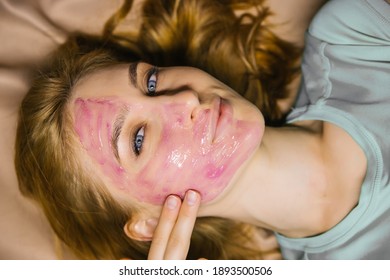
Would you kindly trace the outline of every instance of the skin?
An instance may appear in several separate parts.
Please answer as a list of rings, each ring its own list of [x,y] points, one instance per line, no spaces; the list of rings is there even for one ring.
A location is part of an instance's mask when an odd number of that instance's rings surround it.
[[[19,211],[24,211],[16,219],[14,215],[8,219],[6,215],[3,220],[4,228],[10,229],[2,234],[2,248],[7,248],[1,251],[2,258],[7,259],[9,258],[31,256],[31,251],[34,251],[34,256],[40,255],[42,259],[56,258],[52,244],[52,235],[48,225],[42,226],[42,219],[39,215],[31,216],[35,209],[30,209],[30,204],[26,203],[22,200],[13,203],[16,190],[17,190],[17,183],[12,172],[6,172],[12,169],[13,156],[12,149],[14,138],[13,126],[16,121],[16,114],[12,115],[11,121],[9,115],[10,105],[5,108],[0,109],[9,117],[0,118],[2,131],[11,131],[11,133],[4,133],[3,138],[7,140],[2,145],[3,165],[2,182],[1,205],[9,205],[9,208],[13,207]],[[275,14],[274,18],[281,18],[280,22],[287,22],[286,26],[290,26],[293,22],[291,21],[301,20],[305,13],[311,12],[308,8],[314,0],[292,1],[269,0]],[[69,24],[73,24],[76,29],[81,25],[89,30],[99,25],[85,26],[85,20],[78,20],[73,17],[71,21],[66,21],[66,26],[61,22],[56,22],[63,30],[69,30]],[[129,17],[134,24],[124,25],[126,33],[129,28],[138,26],[138,14],[132,12]],[[21,244],[20,239],[24,239],[23,244],[29,243],[28,250],[14,244]],[[19,229],[20,224],[23,224],[27,229],[23,231],[25,237],[21,237],[21,233]],[[18,96],[24,94],[25,90],[24,87],[20,87],[17,94],[11,96]],[[29,53],[34,53],[34,46],[27,44]],[[299,15],[290,9],[285,7],[290,6],[290,1],[292,6],[300,13]],[[138,4],[143,2],[143,0],[135,0],[134,6],[139,6]],[[27,58],[24,62],[25,67],[29,67],[30,63]],[[33,54],[45,52],[41,47]],[[100,28],[96,28],[96,35],[100,34]],[[9,100],[9,95],[4,95],[5,100]],[[301,29],[306,30],[306,22]],[[17,213],[11,210],[6,213]],[[282,13],[285,9],[288,13]],[[287,16],[288,21],[283,17]],[[17,111],[13,106],[12,110]],[[275,1],[275,5],[271,4]],[[106,9],[101,10],[106,12]],[[120,24],[119,28],[123,27]],[[18,234],[13,233],[18,231]]]
[[[309,1],[305,0],[293,2],[292,7],[289,7],[289,1],[280,6],[280,1],[268,0],[267,2],[270,6],[272,10],[276,12],[274,17],[272,17],[273,23],[282,24],[275,26],[281,28],[275,30],[278,34],[287,39],[291,39],[301,45],[303,44],[303,35],[308,23],[315,12],[325,1],[321,0],[317,1]],[[174,236],[178,242],[174,247],[170,241],[170,246],[160,246],[161,251],[160,256],[164,256],[164,251],[186,254],[186,242],[190,240],[191,234],[187,229],[192,229],[192,225],[184,226],[180,223],[184,220],[198,215],[198,211],[180,211],[181,219],[177,219],[176,213],[168,211],[164,209],[158,224],[170,223],[177,221],[172,231],[159,231],[155,236],[155,240],[170,240],[172,232],[177,232],[181,230],[181,234]],[[352,166],[358,170],[357,172],[351,171],[346,172],[358,181],[356,174],[363,173],[365,169],[364,164],[364,159],[359,148],[356,148],[356,144],[350,141],[343,132],[338,131],[327,124],[326,129],[331,131],[329,134],[334,137],[339,137],[341,143],[350,142],[351,146],[346,149],[347,158],[351,158],[351,151],[356,150],[355,162],[361,160],[363,167],[359,164],[352,164]],[[276,248],[278,245],[273,235],[262,247],[265,251]],[[294,81],[292,87],[291,101],[294,99],[297,86],[300,83],[298,78],[298,82]],[[352,208],[356,200],[356,194],[358,190],[349,194],[353,201],[348,203]],[[287,110],[290,108],[291,103],[288,99],[287,102],[282,101],[279,105]],[[323,125],[302,123],[302,127],[308,125],[314,128],[310,131],[318,131],[318,127]],[[186,207],[184,203],[181,207]],[[291,14],[292,9],[295,11]],[[344,156],[344,153],[340,153]]]
[[[129,84],[127,66],[121,66],[100,71],[86,78],[75,88],[70,104],[76,120],[80,109],[77,104],[89,100],[95,105],[100,102],[107,104],[116,104],[116,98],[121,98],[125,104],[131,104],[131,108],[124,108],[137,113],[128,114],[121,133],[126,136],[118,139],[118,155],[121,165],[127,176],[132,176],[131,184],[137,181],[137,175],[141,174],[147,177],[145,171],[146,166],[161,179],[166,179],[164,172],[170,172],[171,167],[163,164],[167,157],[166,149],[173,146],[163,142],[165,125],[175,128],[179,133],[173,136],[174,147],[184,143],[190,147],[195,143],[195,152],[210,146],[202,146],[202,136],[197,139],[194,128],[187,131],[187,127],[196,127],[196,123],[202,123],[198,113],[212,108],[213,100],[220,98],[231,104],[234,120],[256,125],[255,133],[248,133],[249,137],[241,150],[245,156],[247,146],[253,147],[253,154],[238,164],[234,174],[228,173],[230,182],[221,189],[211,185],[204,186],[211,190],[217,190],[218,194],[199,209],[198,216],[213,216],[227,218],[248,223],[275,231],[290,237],[303,237],[318,234],[332,227],[345,217],[357,203],[366,169],[366,157],[358,144],[343,130],[333,124],[317,120],[298,122],[288,126],[279,128],[265,128],[262,116],[258,109],[228,87],[201,71],[193,68],[168,68],[161,71],[158,77],[159,95],[152,97],[145,95],[145,76],[151,66],[146,64],[139,64],[137,86]],[[151,238],[154,227],[149,224],[148,219],[158,219],[162,207],[149,201],[119,184],[110,172],[93,172],[107,184],[109,190],[120,200],[133,205],[142,205],[148,214],[141,215],[138,220],[145,226],[131,225],[127,232],[132,237],[132,231],[140,232],[134,237],[140,239]],[[138,128],[145,123],[149,124],[140,156],[133,155],[129,139],[134,127]],[[176,178],[188,180],[179,184],[176,189],[178,197],[183,197],[185,190],[198,188],[191,184],[201,172],[194,177],[191,168]],[[88,141],[83,143],[83,136],[80,135],[80,147],[92,169],[102,168],[102,163],[89,150],[89,144],[100,141]],[[114,115],[123,110],[123,103],[120,104],[98,112],[110,112]],[[107,123],[112,124],[116,122],[103,122],[104,131],[109,131]],[[96,115],[92,124],[100,123],[101,118]],[[180,122],[166,116],[179,115]],[[176,105],[167,112],[166,107]],[[200,195],[206,189],[199,188]],[[229,142],[232,138],[228,137],[223,139]],[[184,142],[180,142],[182,137],[187,137]],[[159,158],[159,151],[165,156]],[[192,173],[188,178],[186,172]],[[147,138],[148,133],[154,136]],[[75,131],[79,129],[75,123]],[[235,132],[237,127],[233,125]]]
[[[321,146],[320,150],[332,153],[330,157],[325,159],[324,166],[311,170],[307,168],[309,174],[312,170],[315,175],[322,175],[327,172],[329,176],[336,175],[336,179],[326,186],[321,182],[315,186],[314,190],[308,198],[317,200],[316,207],[319,211],[313,211],[309,215],[305,207],[300,207],[305,211],[301,213],[308,215],[309,219],[305,219],[306,224],[304,233],[300,233],[295,230],[291,231],[278,230],[275,224],[261,224],[263,226],[277,230],[287,236],[298,237],[321,233],[334,225],[348,213],[357,203],[361,183],[365,174],[366,166],[365,157],[360,148],[344,131],[333,125],[319,121],[310,121],[295,124],[293,131],[287,129],[283,136],[294,136],[293,145],[286,146],[298,147],[301,143],[299,141],[297,146],[295,141],[309,139],[314,146]],[[198,204],[190,203],[186,195],[183,202],[174,196],[169,196],[163,207],[157,228],[155,232],[149,257],[151,259],[185,258],[188,250],[189,240],[196,216],[198,215]],[[324,192],[317,189],[326,190],[330,197],[334,194],[343,198],[336,198],[330,207],[337,209],[329,212],[329,203],[324,207],[318,207],[322,202],[320,198]],[[297,221],[290,217],[302,217],[293,209],[289,209],[290,203],[285,203],[287,212],[283,213],[285,217],[294,223]],[[339,170],[334,171],[334,166],[349,163],[350,168],[345,169],[345,174],[340,174]],[[292,183],[293,189],[292,193],[288,192],[288,201],[295,193],[294,180],[283,183],[288,184]],[[313,148],[307,149],[298,149],[298,153],[305,152],[313,153]],[[270,243],[273,248],[278,247],[274,236]],[[286,201],[282,195],[278,199],[281,205]],[[339,138],[336,147],[329,138],[333,139]],[[339,187],[345,183],[346,187],[340,191],[334,191]],[[299,188],[298,195],[308,187],[303,184],[303,188]],[[308,223],[314,216],[319,223]],[[232,218],[241,216],[225,214],[225,217]],[[278,158],[275,153],[267,159]],[[269,139],[275,138],[271,136],[268,140],[268,149],[271,145]],[[318,154],[313,161],[318,163]],[[329,167],[329,163],[333,163],[333,170]],[[300,202],[308,202],[301,199],[296,200]],[[173,200],[177,200],[176,203],[168,203]],[[257,188],[257,194],[260,190],[265,188]],[[277,163],[284,163],[280,159]],[[235,212],[242,212],[240,208]],[[249,221],[245,217],[242,221]],[[322,177],[315,179],[321,181]],[[256,203],[261,206],[261,201]],[[317,1],[321,4],[325,1]],[[247,201],[244,197],[241,201]],[[336,216],[333,212],[339,212]],[[324,153],[319,152],[322,157]],[[292,88],[296,87],[296,82]],[[290,171],[295,169],[290,167]],[[254,196],[256,200],[259,196]],[[275,217],[273,214],[268,216]],[[266,246],[262,249],[267,250]],[[284,103],[279,105],[283,107]],[[269,134],[278,134],[274,132]]]
[[[83,148],[93,163],[102,171],[104,179],[116,190],[139,201],[160,206],[170,193],[183,198],[187,189],[194,189],[200,193],[203,202],[209,202],[216,198],[229,184],[239,168],[252,156],[259,143],[264,127],[262,115],[250,103],[242,101],[239,95],[204,72],[190,68],[178,68],[162,69],[148,79],[143,79],[153,66],[142,63],[130,68],[127,64],[103,70],[86,78],[76,87],[72,107],[74,115],[74,127]],[[154,81],[158,83],[156,96],[148,96],[147,84]],[[135,135],[144,136],[139,145],[139,153],[134,143]],[[129,78],[129,72],[137,75]]]
[[[177,196],[171,195],[166,199],[163,207],[158,225],[154,231],[154,237],[152,241],[148,257],[148,259],[185,259],[187,255],[190,243],[190,238],[196,219],[196,215],[200,205],[201,198],[198,192],[189,190],[182,202]]]
[[[183,200],[174,195],[168,196],[164,204],[156,227],[153,231],[153,238],[149,252],[148,259],[152,260],[171,259],[186,259],[190,243],[190,240],[200,205],[201,198],[198,192],[190,190],[186,194]],[[259,246],[263,252],[267,252],[264,256],[265,259],[281,259],[281,255],[278,249],[278,244],[275,236],[263,229],[259,229],[257,234],[254,238],[255,246]]]
[[[117,116],[125,112],[130,113],[124,121],[123,131],[131,131],[132,116],[139,116],[146,112],[147,105],[139,106],[146,98],[158,104],[150,107],[153,121],[157,113],[169,124],[167,128],[159,129],[172,134],[182,127],[181,134],[164,145],[166,150],[184,146],[180,141],[186,137],[197,140],[192,143],[193,152],[199,159],[190,162],[188,173],[193,173],[194,163],[199,162],[209,170],[214,154],[202,154],[198,151],[217,151],[225,150],[223,159],[231,160],[233,156],[242,160],[229,163],[235,169],[208,173],[202,180],[198,180],[199,185],[191,185],[198,191],[190,190],[184,195],[185,189],[179,183],[167,191],[180,195],[168,195],[162,207],[152,211],[151,218],[147,216],[147,223],[141,217],[136,224],[126,224],[124,231],[132,238],[143,240],[153,240],[148,259],[183,259],[187,255],[191,234],[197,215],[207,215],[208,210],[199,213],[200,201],[206,202],[214,197],[209,195],[211,189],[218,196],[234,177],[238,177],[240,166],[250,155],[249,151],[257,150],[264,128],[263,118],[258,109],[244,100],[241,96],[203,72],[193,69],[172,69],[167,73],[160,72],[158,86],[166,91],[169,86],[175,88],[185,86],[196,92],[195,107],[193,107],[191,115],[198,115],[199,121],[196,129],[183,125],[183,112],[187,113],[194,99],[193,95],[185,96],[185,92],[169,96],[175,98],[176,104],[161,105],[163,96],[157,97],[149,97],[139,88],[134,88],[128,80],[127,66],[123,66],[105,72],[101,72],[81,82],[74,91],[73,107],[76,132],[83,150],[87,153],[92,165],[101,168],[104,180],[114,189],[120,192],[120,200],[132,193],[139,200],[146,199],[129,190],[131,186],[127,181],[130,174],[140,174],[145,176],[143,164],[149,168],[151,165],[147,160],[139,158],[135,160],[128,147],[128,139],[118,138],[118,155],[112,152],[112,136]],[[221,118],[221,127],[212,141],[209,131],[211,125],[207,118],[214,108],[216,98],[231,106],[224,109],[227,117]],[[262,248],[273,253],[268,254],[270,258],[280,258],[275,237],[262,234],[259,238]],[[204,181],[216,179],[226,184],[222,187],[217,184],[200,184]],[[241,155],[230,152],[233,141],[240,141],[234,151],[240,151]],[[172,82],[177,80],[177,75],[187,79],[177,85]],[[125,169],[129,161],[136,172],[129,172]],[[149,202],[160,203],[160,198],[149,196]],[[150,65],[140,64],[139,71],[147,70]],[[152,155],[158,158],[162,153],[160,148],[159,153]],[[153,163],[157,163],[161,165],[161,161],[154,159]],[[225,122],[229,129],[222,129]],[[251,137],[236,137],[244,134]],[[131,102],[129,92],[135,100]],[[141,194],[143,189],[136,188]],[[137,167],[140,161],[142,167]]]

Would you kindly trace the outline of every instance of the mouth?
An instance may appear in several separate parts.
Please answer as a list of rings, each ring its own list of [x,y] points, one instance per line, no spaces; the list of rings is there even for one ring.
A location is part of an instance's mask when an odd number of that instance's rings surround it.
[[[211,120],[210,129],[212,142],[215,142],[224,137],[229,127],[231,126],[233,113],[232,108],[228,102],[218,97],[213,100]]]
[[[211,108],[210,125],[209,127],[210,137],[211,142],[213,142],[216,136],[216,131],[220,116],[220,112],[221,98],[219,97],[217,97],[213,99],[213,100]]]

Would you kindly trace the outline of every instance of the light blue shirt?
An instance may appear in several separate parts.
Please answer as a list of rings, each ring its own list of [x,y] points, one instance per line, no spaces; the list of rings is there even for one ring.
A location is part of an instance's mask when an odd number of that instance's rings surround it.
[[[302,67],[303,80],[299,95],[294,109],[288,117],[288,122],[312,119],[323,120],[336,124],[349,133],[364,151],[367,159],[367,172],[362,186],[358,205],[339,223],[328,231],[315,237],[301,238],[288,238],[277,234],[284,259],[390,259],[390,184],[389,180],[390,166],[390,4],[382,0],[334,0],[328,2],[314,18],[308,31]]]

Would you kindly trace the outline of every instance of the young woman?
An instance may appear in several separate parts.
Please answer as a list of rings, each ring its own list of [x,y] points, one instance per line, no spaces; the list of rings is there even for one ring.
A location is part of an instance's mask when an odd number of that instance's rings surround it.
[[[252,223],[273,229],[277,234],[284,258],[291,259],[388,259],[390,255],[388,246],[389,226],[389,141],[387,141],[390,97],[389,93],[390,55],[389,45],[390,9],[389,1],[363,0],[359,1],[334,1],[325,6],[315,18],[308,32],[303,64],[303,84],[295,108],[288,118],[291,127],[283,129],[266,129],[261,146],[265,151],[262,158],[254,167],[258,175],[254,171],[250,175],[258,179],[251,189],[249,179],[245,187],[238,188],[241,196],[232,202],[234,214],[226,214],[241,219],[252,219]],[[176,229],[160,230],[161,222],[156,233],[166,237],[166,248],[158,243],[156,251],[170,255],[185,251],[185,246],[172,246],[169,240],[169,234],[175,235],[184,219],[180,214]],[[176,219],[177,214],[165,207],[163,214],[166,220]],[[197,212],[184,204],[183,208],[187,216],[189,211]],[[230,195],[228,190],[222,200],[226,201]]]
[[[171,193],[183,198],[188,188],[200,192],[202,203],[188,258],[256,258],[261,256],[258,250],[250,250],[250,231],[242,223],[265,227],[289,236],[304,236],[317,233],[341,218],[327,212],[326,203],[319,198],[346,179],[348,186],[343,194],[357,189],[362,180],[365,164],[358,164],[347,179],[330,168],[341,159],[323,159],[325,152],[331,155],[339,153],[335,147],[323,140],[333,134],[340,134],[343,144],[348,145],[353,153],[362,154],[358,146],[338,127],[321,121],[301,122],[286,128],[277,129],[265,128],[264,117],[254,105],[243,98],[235,90],[245,93],[249,100],[256,92],[260,102],[253,101],[265,112],[267,121],[272,122],[279,117],[275,101],[293,75],[295,53],[286,71],[279,68],[282,61],[290,62],[290,57],[286,56],[287,44],[277,39],[272,43],[273,36],[251,30],[243,37],[249,45],[243,45],[239,26],[235,33],[225,27],[218,33],[211,18],[203,27],[213,31],[202,33],[177,18],[186,14],[187,5],[168,5],[166,9],[170,21],[163,17],[162,24],[169,29],[175,23],[182,28],[182,34],[193,34],[184,47],[176,33],[164,33],[157,23],[142,29],[137,40],[127,39],[114,44],[107,36],[102,47],[96,48],[101,42],[92,38],[69,41],[58,54],[46,70],[42,70],[22,104],[16,147],[16,166],[23,193],[39,201],[55,231],[76,254],[85,258],[145,258],[149,252],[150,241],[165,198]],[[209,74],[197,68],[179,67],[155,67],[149,62],[160,65],[183,64],[201,67],[231,86],[226,85]],[[356,201],[352,198],[335,202],[345,214]],[[196,206],[200,198],[190,191],[185,202]],[[187,11],[199,11],[205,8],[200,1],[193,1],[194,6]],[[286,183],[277,170],[283,172],[292,187],[288,192],[284,187]],[[167,201],[167,206],[177,209],[178,201],[174,198]],[[292,161],[296,155],[304,156],[299,165]],[[316,206],[303,218],[297,218],[308,210],[310,206]],[[146,38],[161,35],[160,41]],[[310,180],[302,182],[310,170]],[[229,38],[228,29],[238,41]],[[345,160],[351,155],[345,148]],[[274,68],[269,74],[265,65]],[[312,198],[318,198],[318,202],[312,205]],[[272,58],[267,65],[266,54]],[[257,44],[270,47],[264,50]],[[279,201],[283,204],[277,207],[275,201]],[[217,9],[224,9],[222,5],[216,5]]]

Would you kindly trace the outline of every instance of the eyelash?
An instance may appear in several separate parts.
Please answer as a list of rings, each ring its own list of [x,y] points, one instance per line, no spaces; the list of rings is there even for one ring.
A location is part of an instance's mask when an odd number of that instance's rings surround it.
[[[153,67],[149,69],[147,73],[146,86],[147,95],[150,96],[156,96],[157,94],[157,87],[158,73],[158,69],[157,67]],[[153,81],[150,79],[154,76],[155,76],[154,81]],[[153,89],[150,89],[151,86],[153,86]],[[150,83],[154,83],[152,85],[148,84]]]
[[[134,133],[133,134],[133,146],[132,144],[134,154],[138,157],[141,153],[142,149],[142,146],[144,142],[145,138],[145,134],[146,126],[144,125],[143,124],[140,128],[136,129]],[[139,148],[136,141],[140,139],[142,142],[140,147]],[[142,130],[142,135],[140,136],[139,134]],[[141,137],[142,137],[142,139],[138,138]]]
[[[146,76],[146,83],[145,81],[147,94],[149,96],[153,96],[157,95],[157,86],[158,68],[154,66],[147,71]],[[145,137],[145,125],[143,125],[139,128],[134,131],[133,136],[133,146],[132,144],[134,154],[138,157],[141,153]],[[154,76],[155,76],[154,81],[150,79]],[[141,143],[137,143],[137,141],[142,141]],[[150,83],[153,82],[152,86],[148,83]],[[142,135],[139,135],[140,132],[142,132]],[[152,90],[150,87],[153,86]]]

